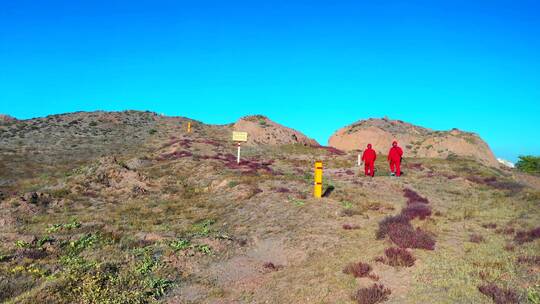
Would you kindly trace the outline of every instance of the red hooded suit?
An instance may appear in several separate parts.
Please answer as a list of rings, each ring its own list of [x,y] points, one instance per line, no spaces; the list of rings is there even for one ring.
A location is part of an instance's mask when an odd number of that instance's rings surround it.
[[[401,172],[400,170],[400,166],[401,160],[403,153],[402,149],[398,146],[398,144],[395,140],[392,144],[392,146],[389,151],[388,156],[388,160],[390,164],[390,168],[391,172],[395,172],[396,176],[400,176]]]
[[[372,145],[368,144],[366,149],[363,153],[362,157],[362,161],[364,161],[365,169],[365,175],[368,176],[368,175],[373,177],[374,175],[374,163],[377,157],[375,150],[372,149]]]

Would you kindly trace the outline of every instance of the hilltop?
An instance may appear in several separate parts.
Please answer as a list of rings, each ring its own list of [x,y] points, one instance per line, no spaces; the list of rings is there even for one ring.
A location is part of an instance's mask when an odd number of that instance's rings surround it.
[[[262,115],[254,115],[241,118],[234,124],[233,128],[238,131],[248,132],[249,135],[247,145],[272,145],[295,144],[300,144],[310,146],[320,146],[314,139],[309,138],[300,132],[276,123]]]
[[[364,149],[368,143],[372,144],[375,150],[379,151],[386,154],[393,140],[397,140],[403,149],[405,154],[411,157],[436,158],[447,158],[456,156],[471,158],[490,166],[497,167],[499,164],[493,153],[487,144],[477,134],[460,130],[456,128],[449,131],[436,131],[397,120],[384,119],[370,119],[360,121],[340,129],[331,136],[328,142],[330,146],[347,151]]]
[[[387,303],[466,303],[524,303],[529,295],[538,295],[540,235],[540,178],[493,166],[470,157],[406,157],[403,178],[391,178],[383,157],[377,161],[375,178],[361,176],[354,152],[322,147],[304,135],[261,116],[244,117],[234,124],[210,125],[184,117],[168,117],[149,112],[81,112],[13,122],[0,127],[0,302],[13,303],[157,303],[366,303],[368,297]],[[233,129],[253,133],[252,141],[244,147],[241,164],[237,164],[231,136]],[[324,198],[312,198],[314,160],[324,161]],[[192,132],[187,133],[187,122],[191,122]],[[430,131],[418,130],[426,136]]]

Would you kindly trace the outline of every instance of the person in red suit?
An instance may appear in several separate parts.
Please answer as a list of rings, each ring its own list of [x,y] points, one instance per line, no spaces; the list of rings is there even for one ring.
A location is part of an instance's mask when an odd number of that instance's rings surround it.
[[[400,168],[403,151],[398,145],[397,141],[393,141],[392,146],[389,151],[388,156],[389,166],[390,164],[391,175],[394,176],[394,175],[399,177],[401,174]]]
[[[365,175],[373,177],[374,175],[374,163],[377,157],[375,150],[373,149],[371,144],[368,144],[366,149],[363,153],[361,158],[364,163],[365,171]]]

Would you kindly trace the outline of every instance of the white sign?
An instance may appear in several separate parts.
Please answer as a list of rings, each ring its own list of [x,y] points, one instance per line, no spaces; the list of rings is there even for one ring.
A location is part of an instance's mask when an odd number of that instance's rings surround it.
[[[240,142],[247,142],[248,133],[246,132],[241,132],[233,131],[233,133],[232,137],[233,141]]]

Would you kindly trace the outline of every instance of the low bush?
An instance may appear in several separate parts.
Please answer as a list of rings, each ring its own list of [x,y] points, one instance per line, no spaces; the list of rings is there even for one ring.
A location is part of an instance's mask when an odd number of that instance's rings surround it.
[[[533,265],[540,266],[540,256],[520,256],[517,258],[517,262],[520,264],[528,264]]]
[[[417,218],[424,220],[424,219],[432,214],[432,211],[430,207],[423,203],[411,203],[401,211],[401,214],[408,218],[410,220]]]
[[[352,224],[343,224],[342,227],[343,229],[348,230],[352,230],[359,229],[360,227],[360,226]]]
[[[386,257],[382,259],[383,263],[391,266],[398,267],[410,267],[414,265],[415,259],[413,255],[407,250],[402,248],[391,247],[384,250],[384,252]]]
[[[415,229],[410,226],[395,225],[391,227],[388,233],[389,237],[394,243],[400,247],[405,248],[414,248],[430,250],[434,250],[435,242],[434,238],[430,235],[424,231],[419,228]]]
[[[478,290],[483,294],[489,297],[497,304],[509,304],[518,303],[518,297],[517,293],[513,290],[509,289],[503,289],[492,283],[482,285],[478,286]]]
[[[263,268],[268,271],[277,271],[283,268],[283,266],[274,264],[275,263],[270,262],[266,262],[263,264]]]
[[[407,204],[417,203],[421,203],[428,204],[429,202],[430,201],[426,198],[421,196],[416,192],[413,190],[406,188],[402,191],[404,192],[404,197],[406,197],[408,199]]]
[[[478,234],[472,234],[471,236],[470,234],[469,241],[475,243],[480,243],[485,241],[483,236]]]
[[[497,224],[495,223],[485,223],[481,225],[484,228],[489,229],[493,229],[497,228]]]
[[[380,303],[386,301],[391,293],[390,289],[386,288],[381,284],[373,284],[371,287],[358,289],[353,297],[352,296],[353,300],[359,304],[373,304]]]
[[[343,270],[343,273],[348,274],[350,274],[357,278],[362,277],[366,277],[371,272],[372,268],[369,264],[361,262],[357,262],[359,263],[351,263],[346,266]]]
[[[514,240],[517,244],[521,244],[534,241],[536,239],[540,238],[540,227],[539,227],[526,231],[520,231],[515,235]]]
[[[382,239],[386,237],[391,227],[396,226],[410,226],[411,230],[413,226],[411,226],[407,217],[402,215],[398,215],[394,216],[387,216],[380,221],[379,224],[379,228],[376,234],[376,238],[378,239]]]

